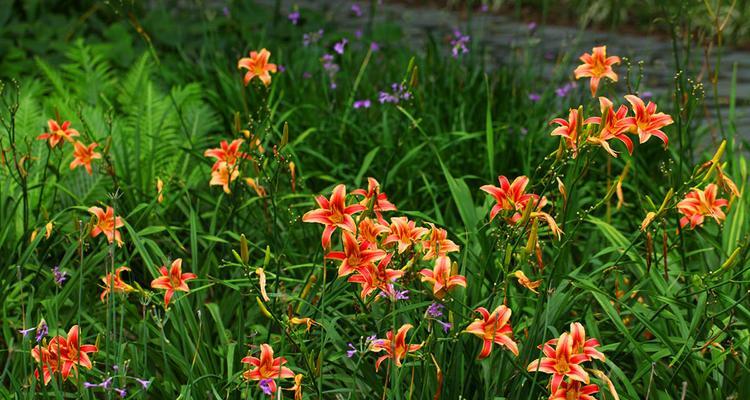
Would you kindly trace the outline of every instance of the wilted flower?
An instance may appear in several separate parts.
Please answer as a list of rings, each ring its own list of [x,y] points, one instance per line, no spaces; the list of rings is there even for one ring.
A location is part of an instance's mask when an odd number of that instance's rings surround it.
[[[164,296],[165,308],[168,308],[171,299],[176,291],[190,292],[186,281],[192,280],[197,278],[197,275],[193,273],[182,273],[182,259],[178,258],[172,262],[171,267],[169,270],[164,266],[160,267],[161,276],[151,281],[151,287],[155,289],[165,289],[166,291]]]
[[[596,94],[601,78],[607,77],[614,82],[618,82],[618,75],[612,70],[612,65],[620,63],[620,58],[616,56],[606,57],[606,46],[593,47],[593,54],[585,53],[579,59],[584,63],[577,67],[574,72],[576,79],[587,77],[591,77],[590,84],[592,97],[596,96]]]
[[[260,52],[252,51],[251,50],[249,58],[241,58],[238,62],[238,70],[243,68],[248,70],[244,77],[244,84],[247,86],[252,79],[256,77],[266,86],[269,86],[271,82],[271,77],[270,73],[277,73],[277,65],[268,62],[271,53],[264,48]]]
[[[536,290],[541,284],[543,280],[532,281],[527,277],[523,271],[518,270],[514,272],[514,276],[518,279],[518,283],[536,294],[540,293]]]

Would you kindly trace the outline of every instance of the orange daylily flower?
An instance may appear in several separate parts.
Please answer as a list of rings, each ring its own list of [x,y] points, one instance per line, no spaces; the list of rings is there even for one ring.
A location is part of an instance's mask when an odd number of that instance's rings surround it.
[[[430,233],[428,237],[422,241],[423,249],[426,251],[423,257],[424,260],[430,260],[439,257],[445,256],[451,252],[456,252],[460,251],[459,246],[447,238],[447,231],[444,229],[436,227],[433,223],[429,223],[430,227]]]
[[[219,148],[206,149],[203,156],[215,158],[216,160],[212,167],[212,171],[215,171],[220,168],[222,162],[230,166],[236,164],[241,159],[247,159],[250,157],[245,153],[240,151],[240,147],[244,143],[244,139],[237,139],[229,143],[225,140],[221,140]]]
[[[557,391],[565,377],[587,384],[589,383],[589,375],[579,364],[588,360],[589,356],[582,354],[573,354],[573,339],[567,331],[557,339],[555,348],[550,343],[545,343],[542,347],[545,356],[539,359],[534,361],[527,366],[527,370],[531,372],[539,371],[553,375],[550,385],[553,393]]]
[[[397,367],[402,367],[402,361],[408,353],[418,351],[423,345],[423,343],[417,344],[406,344],[406,334],[413,326],[410,324],[405,324],[399,328],[394,338],[392,329],[386,333],[386,339],[376,339],[371,345],[370,350],[376,352],[385,351],[386,354],[378,358],[375,364],[376,373],[382,362],[387,359],[392,359]]]
[[[519,284],[525,287],[534,293],[539,294],[537,289],[541,284],[543,280],[532,281],[527,277],[523,271],[518,270],[513,274],[517,279]]]
[[[717,193],[718,187],[714,184],[708,184],[704,190],[695,188],[682,200],[677,204],[677,208],[680,213],[684,215],[680,220],[680,229],[689,223],[692,230],[698,225],[702,225],[706,216],[712,217],[719,225],[727,217],[721,208],[729,205],[727,199],[717,198]]]
[[[577,67],[574,72],[576,80],[587,76],[591,78],[590,85],[592,97],[595,97],[601,79],[605,77],[608,78],[614,82],[618,82],[618,77],[612,68],[612,65],[620,63],[620,58],[616,56],[606,57],[606,46],[593,47],[593,54],[585,53],[579,59],[584,63]]]
[[[225,162],[220,162],[218,168],[211,173],[211,180],[209,184],[211,186],[215,185],[222,186],[225,193],[231,194],[230,183],[237,179],[239,177],[240,173],[237,165],[230,165]]]
[[[389,229],[389,234],[384,241],[382,245],[388,245],[393,243],[397,243],[398,253],[401,254],[418,241],[427,233],[428,229],[421,227],[416,227],[416,223],[414,221],[410,221],[407,217],[395,217],[391,219],[391,223]]]
[[[395,294],[392,282],[398,279],[404,275],[405,271],[387,268],[392,258],[392,253],[386,256],[376,265],[369,263],[363,267],[357,269],[357,273],[348,278],[348,282],[357,283],[361,285],[361,290],[360,295],[363,300],[370,294],[377,289],[388,295],[389,297],[394,298]]]
[[[70,121],[64,121],[62,125],[59,125],[57,121],[50,119],[48,122],[49,131],[42,134],[37,137],[38,140],[49,140],[49,148],[54,148],[59,144],[63,143],[63,141],[73,142],[73,137],[77,137],[80,135],[77,130],[70,128]]]
[[[92,369],[92,364],[88,354],[99,351],[95,345],[80,344],[79,337],[79,325],[74,325],[67,334],[67,337],[59,336],[54,337],[46,347],[38,345],[32,350],[32,356],[34,360],[42,364],[43,378],[45,386],[51,379],[51,375],[56,372],[60,372],[63,380],[67,380],[72,370],[78,376],[78,365],[82,366],[87,369]],[[39,370],[35,370],[35,376],[39,379]]]
[[[338,270],[338,276],[341,277],[348,275],[358,269],[367,267],[370,264],[386,257],[386,251],[379,249],[370,249],[367,242],[358,243],[354,235],[348,231],[342,231],[343,251],[332,251],[327,254],[325,258],[340,260],[342,261]]]
[[[197,278],[197,275],[193,273],[182,273],[182,259],[178,258],[172,262],[171,267],[169,270],[164,266],[160,267],[161,276],[151,281],[151,287],[155,289],[165,289],[166,291],[164,297],[165,305],[165,309],[168,308],[171,299],[176,291],[182,291],[188,293],[190,290],[186,282]]]
[[[585,124],[592,123],[600,125],[600,131],[598,135],[588,137],[588,141],[594,144],[602,146],[612,157],[617,157],[617,153],[611,147],[608,141],[613,139],[617,139],[624,143],[629,153],[632,154],[633,148],[633,144],[631,140],[625,133],[631,129],[636,123],[635,117],[627,117],[628,109],[626,105],[621,105],[615,113],[613,103],[608,99],[604,97],[599,97],[601,114],[602,116],[606,116],[602,124],[602,117],[590,117],[584,121]]]
[[[382,216],[382,211],[393,211],[397,210],[396,206],[389,201],[385,193],[380,192],[380,185],[378,181],[371,177],[368,180],[368,187],[367,191],[360,189],[352,190],[352,194],[364,196],[364,197],[360,204],[368,208],[372,203],[372,209],[381,224],[386,224],[386,222]]]
[[[326,226],[323,233],[321,242],[324,249],[330,248],[330,237],[337,228],[351,232],[356,232],[356,225],[352,215],[366,209],[360,204],[346,205],[346,188],[344,184],[339,184],[334,188],[330,200],[318,195],[315,199],[320,208],[306,212],[302,218],[303,222],[320,223]]]
[[[301,400],[303,399],[302,392],[302,381],[304,376],[302,374],[298,374],[294,376],[295,385],[291,387],[283,390],[287,390],[294,391],[294,399],[297,400]]]
[[[451,261],[449,257],[444,255],[437,258],[433,270],[427,269],[423,269],[420,271],[421,277],[421,281],[430,283],[432,286],[434,296],[441,300],[444,297],[446,293],[456,286],[467,287],[467,282],[465,277],[454,272],[451,267]]]
[[[586,355],[589,361],[596,359],[601,361],[605,361],[605,355],[596,349],[600,344],[598,340],[594,338],[586,339],[585,328],[580,322],[570,323],[570,334],[572,341],[572,350],[573,354],[582,354]]]
[[[540,204],[536,207],[540,208],[546,205],[546,198],[542,197],[541,201],[538,195],[525,193],[525,189],[528,184],[529,180],[526,176],[518,176],[511,184],[506,177],[502,175],[498,177],[500,187],[489,185],[484,185],[479,188],[493,197],[497,203],[491,210],[490,215],[490,221],[492,221],[496,215],[502,211],[510,211],[512,214],[508,221],[515,224],[523,216],[521,214],[525,209],[530,200]]]
[[[79,166],[84,166],[89,175],[93,173],[91,164],[93,160],[102,158],[101,154],[93,150],[99,145],[95,142],[94,142],[87,146],[86,146],[79,142],[74,142],[74,160],[70,164],[70,169],[72,170]]]
[[[655,136],[662,140],[665,146],[668,144],[668,136],[660,129],[673,123],[673,119],[670,115],[656,111],[657,105],[649,100],[648,106],[644,104],[643,100],[636,96],[632,95],[626,95],[625,98],[631,105],[635,115],[635,124],[631,126],[631,130],[639,135],[639,143],[645,143],[651,136]]]
[[[369,248],[377,248],[378,237],[389,231],[389,228],[369,218],[362,218],[359,224],[358,237],[357,239],[362,243],[368,244]]]
[[[104,302],[109,293],[126,293],[131,292],[135,290],[132,286],[124,282],[120,276],[123,271],[131,271],[127,266],[121,266],[115,270],[115,273],[107,273],[106,276],[101,278],[101,279],[104,284],[104,289],[100,296],[100,300]]]
[[[560,125],[551,132],[551,136],[561,136],[564,140],[566,147],[572,150],[574,158],[577,157],[578,151],[578,144],[579,131],[582,129],[581,124],[582,122],[577,109],[571,108],[569,111],[568,119],[558,118],[554,119],[549,123],[550,125],[555,124]]]
[[[579,381],[572,381],[571,383],[563,382],[557,390],[553,392],[549,398],[549,400],[597,400],[591,395],[599,392],[598,386],[593,384],[583,386]]]
[[[295,377],[294,371],[284,366],[287,362],[286,358],[282,357],[278,357],[274,358],[274,352],[272,347],[267,344],[263,344],[259,347],[261,348],[260,358],[249,356],[244,357],[241,362],[246,364],[250,364],[253,368],[242,373],[245,380],[254,381],[266,380],[269,388],[272,393],[276,392],[277,387],[275,379],[286,379]]]
[[[116,242],[119,247],[121,247],[123,243],[121,238],[121,234],[118,229],[125,225],[120,217],[115,217],[113,207],[106,206],[106,212],[99,207],[91,207],[87,210],[96,217],[95,224],[91,232],[91,237],[95,237],[102,233],[105,235],[109,243]]]
[[[256,77],[263,82],[266,87],[270,85],[271,81],[271,77],[270,73],[277,73],[277,66],[272,63],[268,63],[271,53],[264,48],[260,52],[252,51],[251,50],[249,58],[241,58],[238,62],[238,70],[243,68],[248,70],[244,77],[244,83],[246,87],[252,79]]]
[[[497,344],[505,347],[509,350],[516,356],[519,354],[517,344],[512,338],[512,327],[508,323],[512,314],[511,309],[501,304],[490,314],[488,310],[483,307],[479,307],[474,311],[481,314],[482,319],[475,319],[463,332],[470,333],[484,340],[483,341],[483,346],[477,358],[481,360],[489,356],[492,351],[493,344]]]

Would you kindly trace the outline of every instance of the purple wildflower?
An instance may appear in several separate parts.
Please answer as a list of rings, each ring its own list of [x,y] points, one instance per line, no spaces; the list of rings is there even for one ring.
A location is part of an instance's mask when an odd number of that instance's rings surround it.
[[[98,384],[94,384],[89,382],[83,382],[84,388],[91,388],[100,386]]]
[[[340,55],[344,55],[345,47],[348,42],[349,41],[345,38],[344,37],[341,41],[334,44],[334,51]]]
[[[296,11],[296,10],[288,14],[288,19],[295,25],[297,25],[299,21],[300,17],[300,15],[299,11]]]
[[[141,385],[144,390],[147,390],[149,387],[150,386],[151,380],[147,380],[136,378],[134,379]]]
[[[127,396],[127,392],[125,388],[114,388],[113,390],[118,393],[121,398],[125,398]]]
[[[309,79],[313,76],[312,75],[310,72],[306,71],[304,71],[302,75],[303,79]]]
[[[282,73],[286,71],[286,67],[284,65],[280,64],[277,65],[278,71],[280,73]]]
[[[357,4],[356,3],[351,6],[351,10],[353,14],[357,17],[361,17],[363,15],[361,7]]]
[[[112,368],[115,372],[119,371],[119,366],[117,364],[113,364]]]
[[[37,343],[40,343],[45,336],[47,336],[48,332],[48,327],[45,320],[42,320],[37,327],[37,334],[35,338]]]
[[[444,322],[440,320],[434,320],[440,324],[444,331],[444,333],[448,333],[452,327],[452,324],[447,322]]]
[[[536,30],[538,26],[537,23],[532,21],[527,26],[527,30],[528,28],[529,32],[533,34]]]
[[[226,6],[225,5],[222,9],[224,16],[228,18],[231,16],[229,8]]]
[[[373,52],[378,52],[380,49],[380,47],[378,43],[376,42],[372,42],[370,45],[370,50]]]
[[[371,102],[369,99],[366,99],[362,100],[358,100],[353,103],[353,107],[356,109],[363,108],[370,108],[371,104]]]
[[[538,102],[541,98],[541,96],[539,94],[535,93],[529,93],[528,98],[530,101],[534,102]]]
[[[555,59],[555,56],[554,52],[550,51],[546,51],[548,52],[545,52],[544,57],[546,60],[550,60],[550,61]]]
[[[309,45],[317,43],[322,37],[324,33],[324,29],[321,29],[316,32],[311,32],[303,34],[303,46],[308,47]]]
[[[396,104],[403,100],[407,100],[411,99],[411,93],[409,92],[404,84],[393,83],[391,86],[392,91],[390,92],[380,91],[378,101],[382,104],[388,103],[392,103]]]
[[[324,54],[321,58],[323,65],[324,70],[327,72],[329,77],[331,81],[330,85],[331,89],[336,89],[335,77],[338,72],[340,68],[334,61],[334,56],[330,54]]]
[[[356,29],[354,34],[357,39],[361,39],[361,38],[363,34],[362,30],[358,29]]]
[[[259,387],[265,394],[270,396],[273,393],[271,389],[270,384],[272,381],[272,379],[263,379],[259,381]]]
[[[653,97],[653,93],[649,91],[645,91],[641,94],[641,98],[644,100],[650,99]]]
[[[570,82],[556,89],[555,92],[558,97],[566,97],[572,89],[576,87],[577,86],[575,82]]]
[[[357,352],[357,350],[353,344],[352,343],[348,343],[348,347],[351,349],[346,352],[348,358],[352,358]]]
[[[67,280],[67,272],[59,270],[59,266],[55,266],[53,269],[54,279],[56,285],[61,286],[62,286],[65,280]]]
[[[443,316],[442,310],[444,307],[442,304],[433,302],[427,309],[427,315],[431,317],[436,318]]]
[[[484,13],[489,11],[489,6],[486,4],[482,4],[480,8],[480,11]]]
[[[401,291],[396,290],[395,293],[395,300],[409,300],[409,290],[405,290]]]
[[[28,334],[37,329],[34,327],[26,329],[19,329],[18,332],[22,334],[25,339],[28,335]]]
[[[469,52],[467,45],[471,40],[470,36],[462,34],[460,30],[454,29],[452,38],[451,43],[452,48],[451,52],[453,57],[457,58],[461,55],[465,54]]]

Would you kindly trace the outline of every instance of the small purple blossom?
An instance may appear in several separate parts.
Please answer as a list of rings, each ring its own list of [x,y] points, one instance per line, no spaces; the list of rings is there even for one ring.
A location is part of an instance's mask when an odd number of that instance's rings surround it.
[[[225,5],[222,9],[222,11],[225,17],[229,18],[231,16],[229,8],[226,6]]]
[[[84,388],[91,388],[100,386],[98,384],[94,384],[89,382],[84,382],[83,384]]]
[[[339,54],[339,55],[343,55],[345,50],[345,47],[348,42],[347,38],[343,38],[340,42],[335,43],[333,48],[335,52]]]
[[[34,327],[26,329],[19,329],[18,332],[22,334],[25,339],[31,332],[32,332],[37,329]]]
[[[482,4],[480,8],[480,11],[484,13],[488,12],[489,10],[489,6],[486,4]]]
[[[273,393],[271,389],[270,384],[273,380],[271,379],[264,379],[260,380],[258,385],[259,387],[263,392],[265,394],[270,396]]]
[[[408,90],[404,84],[393,83],[391,86],[391,93],[383,91],[379,92],[378,100],[381,104],[390,103],[396,104],[403,100],[407,100],[411,99],[411,94]]]
[[[641,94],[641,98],[644,100],[650,99],[653,97],[653,93],[649,91],[645,91]]]
[[[339,72],[340,68],[334,61],[334,56],[330,54],[325,54],[321,57],[321,61],[323,64],[323,68],[327,73],[330,79],[330,85],[331,89],[335,89],[337,86],[335,80],[335,75]]]
[[[286,67],[284,65],[280,64],[278,64],[277,67],[279,73],[282,73],[286,71]]]
[[[551,51],[547,51],[546,53],[545,51],[544,57],[546,60],[550,60],[550,61],[555,59],[555,53]]]
[[[119,371],[119,365],[115,364],[113,364],[112,368],[115,372]]]
[[[143,390],[147,390],[149,387],[151,383],[151,380],[147,380],[136,378],[134,379],[142,386]]]
[[[296,10],[288,14],[288,19],[293,23],[291,24],[297,25],[299,21],[300,17],[300,15],[299,11]]]
[[[55,266],[53,269],[54,279],[56,285],[60,286],[64,285],[63,284],[67,279],[67,272],[63,271],[60,270],[59,266]]]
[[[114,388],[113,390],[118,393],[121,398],[125,398],[127,396],[127,392],[125,388]]]
[[[322,37],[324,33],[324,29],[320,29],[316,32],[311,32],[303,34],[303,46],[308,47],[309,45],[317,43]]]
[[[366,99],[362,100],[358,100],[353,103],[353,107],[356,109],[363,108],[370,108],[371,104],[371,102],[369,99]]]
[[[443,316],[442,310],[444,307],[442,304],[433,302],[427,309],[427,315],[431,317],[436,318]]]
[[[443,329],[444,333],[448,333],[452,327],[452,324],[447,322],[444,322],[440,320],[435,320],[436,322],[440,324]]]
[[[106,389],[110,389],[112,386],[113,377],[110,377],[98,384],[94,384],[89,382],[84,382],[84,387],[87,388],[94,388],[96,387]]]
[[[374,52],[378,52],[380,49],[380,47],[378,43],[376,42],[372,42],[370,45],[370,49],[374,54]]]
[[[534,102],[538,102],[541,98],[541,96],[539,94],[535,93],[531,92],[533,93],[529,93],[528,98],[530,101]]]
[[[357,17],[361,17],[363,14],[361,7],[356,3],[351,6],[351,10],[353,14]]]
[[[348,347],[351,349],[346,352],[348,358],[351,358],[358,352],[356,348],[352,343],[348,343]]]
[[[558,97],[566,97],[572,89],[573,89],[577,86],[575,82],[570,82],[556,89],[555,92]]]
[[[313,76],[312,75],[310,72],[306,71],[304,71],[302,75],[303,79],[309,79]]]
[[[363,34],[362,30],[358,29],[354,31],[355,38],[360,39],[362,39],[361,38]]]
[[[537,23],[532,21],[527,26],[527,30],[528,28],[529,32],[533,34],[536,30],[538,26]]]
[[[452,39],[450,43],[452,47],[451,52],[453,57],[457,58],[461,55],[465,54],[469,52],[467,45],[471,40],[470,36],[462,34],[460,30],[454,28]]]
[[[47,336],[48,332],[48,327],[46,323],[46,321],[42,320],[39,324],[37,328],[37,334],[35,338],[37,343],[40,343],[45,336]]]

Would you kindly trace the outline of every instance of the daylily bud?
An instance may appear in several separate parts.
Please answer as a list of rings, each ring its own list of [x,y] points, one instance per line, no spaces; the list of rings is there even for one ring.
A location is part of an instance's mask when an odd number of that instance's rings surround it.
[[[256,301],[259,307],[262,314],[266,317],[270,319],[272,319],[272,315],[271,314],[265,306],[263,302],[261,301],[260,297],[256,297]]]
[[[289,123],[285,122],[283,128],[283,132],[281,141],[279,146],[279,150],[283,149],[287,144],[289,139],[289,131],[288,124]]]
[[[235,131],[240,133],[241,129],[240,113],[235,111],[234,117],[234,123]]]
[[[240,239],[240,258],[242,262],[242,263],[247,264],[249,260],[249,255],[248,242],[244,234],[241,234]]]
[[[737,247],[731,254],[729,257],[722,265],[718,270],[712,272],[711,274],[717,274],[722,273],[733,267],[734,264],[739,255],[741,247]]]
[[[652,223],[656,216],[656,212],[648,212],[641,224],[640,230],[644,232],[651,223]]]
[[[270,246],[267,246],[266,248],[264,261],[263,266],[263,268],[267,268],[270,263],[271,257],[271,253]]]

